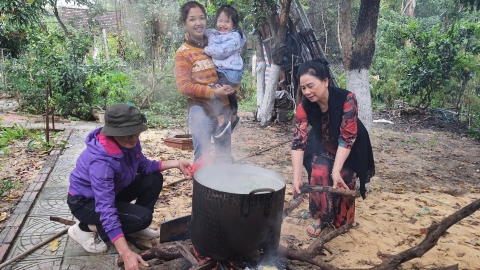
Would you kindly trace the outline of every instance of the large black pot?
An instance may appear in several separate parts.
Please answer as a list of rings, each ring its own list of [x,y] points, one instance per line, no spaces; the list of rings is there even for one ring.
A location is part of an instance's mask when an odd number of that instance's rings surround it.
[[[260,262],[265,255],[276,251],[279,245],[285,189],[285,181],[278,173],[251,165],[227,164],[222,164],[201,168],[194,175],[191,229],[192,244],[200,255],[209,257],[218,262],[232,262],[236,261],[249,262]]]

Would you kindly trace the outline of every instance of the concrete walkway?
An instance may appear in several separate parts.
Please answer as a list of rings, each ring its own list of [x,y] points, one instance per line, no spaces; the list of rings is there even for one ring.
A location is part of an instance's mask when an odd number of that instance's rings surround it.
[[[85,147],[85,139],[88,133],[99,125],[93,122],[76,122],[74,123],[56,123],[56,128],[65,128],[68,143],[64,151],[56,150],[52,151],[46,162],[35,180],[30,186],[9,220],[5,229],[0,234],[0,260],[5,261],[18,255],[31,248],[42,241],[66,228],[68,226],[48,220],[50,216],[56,216],[71,220],[75,219],[70,212],[66,201],[69,182],[69,174],[75,166],[76,160]],[[2,269],[60,269],[64,270],[93,269],[117,269],[116,263],[118,255],[114,247],[110,244],[108,251],[101,254],[93,255],[86,252],[81,246],[64,234],[59,237],[59,245],[57,250],[52,252],[49,243]],[[1,124],[9,124],[5,122]]]

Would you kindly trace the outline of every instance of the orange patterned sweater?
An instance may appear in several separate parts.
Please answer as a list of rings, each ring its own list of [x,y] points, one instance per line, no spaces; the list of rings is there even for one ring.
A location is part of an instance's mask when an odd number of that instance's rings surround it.
[[[198,48],[185,43],[177,50],[175,57],[175,72],[177,88],[179,92],[189,98],[209,103],[210,99],[214,98],[214,90],[209,86],[216,82],[218,79],[217,73],[213,62],[210,57],[203,52],[203,48]]]

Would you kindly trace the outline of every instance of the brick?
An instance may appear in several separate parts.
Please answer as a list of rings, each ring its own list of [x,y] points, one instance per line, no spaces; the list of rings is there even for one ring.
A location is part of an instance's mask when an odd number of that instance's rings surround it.
[[[52,167],[48,166],[44,166],[39,172],[39,174],[48,174],[52,171]]]
[[[27,191],[22,198],[21,201],[34,201],[36,198],[39,192],[37,191]]]
[[[13,214],[8,221],[7,226],[16,227],[20,227],[22,224],[25,218],[26,214]]]
[[[20,204],[19,202],[15,208],[14,214],[25,214],[29,211],[31,206],[32,206],[33,202],[34,201],[21,201]]]
[[[12,243],[19,229],[20,228],[16,227],[6,226],[4,230],[0,234],[0,242],[3,244],[8,244]]]
[[[42,189],[44,182],[45,181],[35,181],[31,183],[28,188],[27,191],[40,191]]]
[[[40,182],[45,182],[47,180],[50,173],[49,171],[48,173],[44,173],[40,174],[40,178],[37,180]]]
[[[7,251],[9,250],[10,246],[10,244],[0,244],[0,262],[5,260],[7,257]]]

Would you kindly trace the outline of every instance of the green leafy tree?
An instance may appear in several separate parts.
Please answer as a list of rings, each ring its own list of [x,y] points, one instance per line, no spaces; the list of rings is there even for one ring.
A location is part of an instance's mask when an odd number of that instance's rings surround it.
[[[50,20],[46,22],[47,28],[43,29],[38,26],[31,26],[26,30],[28,45],[22,54],[16,58],[10,58],[6,63],[6,74],[9,79],[8,88],[21,99],[21,108],[27,112],[40,114],[45,112],[45,90],[50,79],[53,97],[52,103],[55,107],[56,112],[64,116],[72,115],[83,118],[88,111],[87,105],[92,101],[92,93],[87,92],[84,86],[88,67],[83,61],[84,57],[88,52],[92,39],[88,33],[72,30],[72,34],[68,38],[64,35],[62,30]]]
[[[41,17],[45,14],[45,0],[28,1],[14,0],[5,0],[0,2],[0,47],[5,48],[10,50],[10,55],[16,57],[21,51],[23,46],[27,43],[26,36],[26,29],[31,26],[39,22]]]
[[[479,36],[480,33],[477,24],[461,23],[457,24],[446,30],[438,26],[427,32],[419,31],[418,23],[412,22],[405,34],[411,44],[407,49],[405,55],[408,60],[403,66],[405,77],[406,78],[400,81],[400,86],[410,100],[414,101],[416,106],[426,108],[430,106],[433,99],[446,93],[451,95],[453,90],[444,88],[452,77],[462,77],[466,79],[465,75],[461,75],[465,69],[464,65],[466,60],[472,55],[478,54],[480,49]]]

